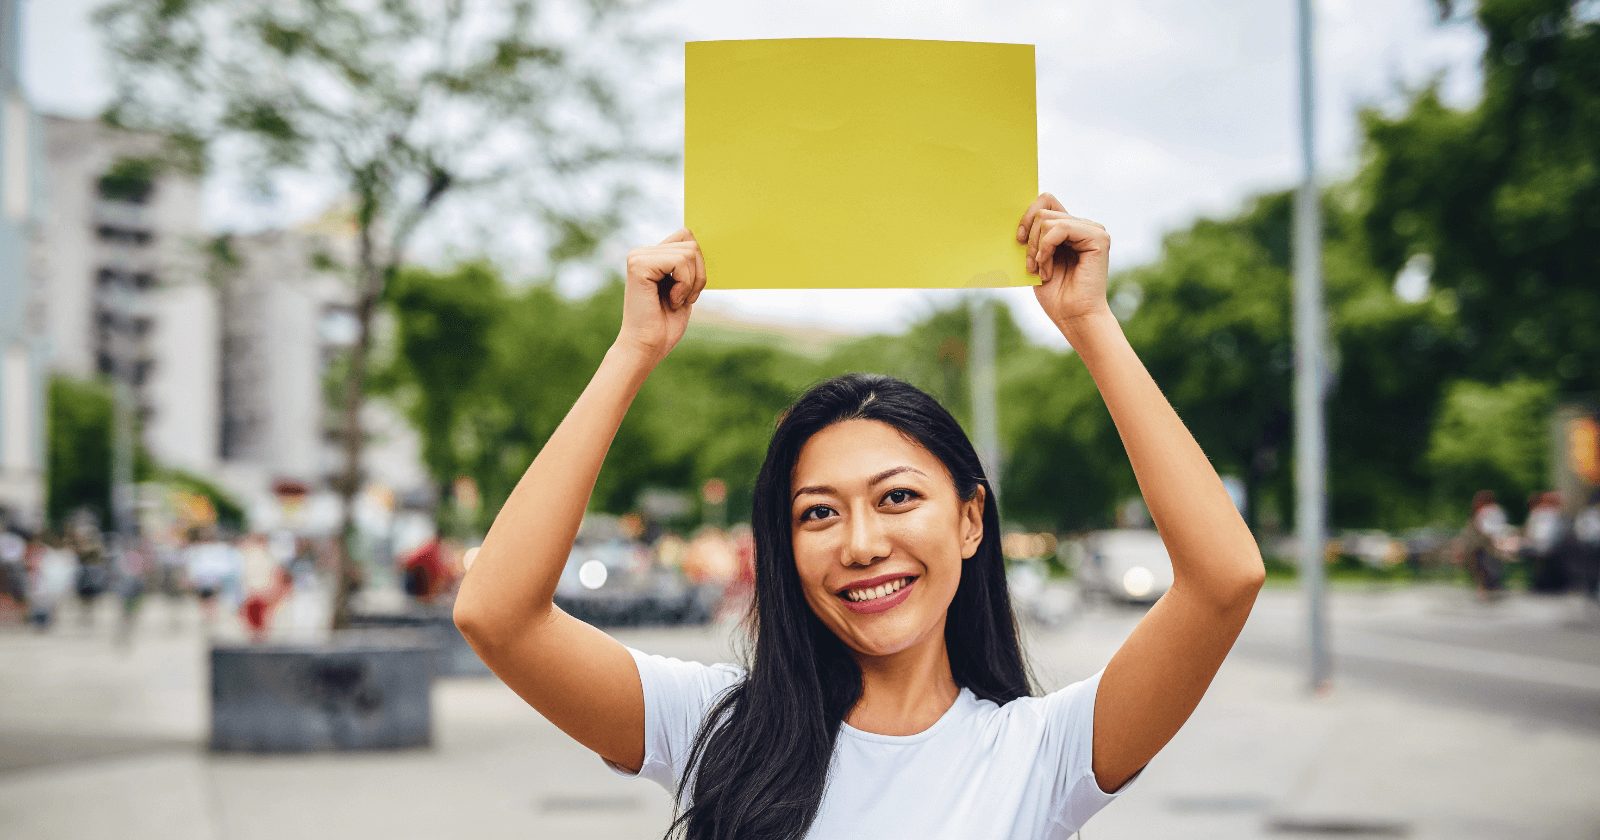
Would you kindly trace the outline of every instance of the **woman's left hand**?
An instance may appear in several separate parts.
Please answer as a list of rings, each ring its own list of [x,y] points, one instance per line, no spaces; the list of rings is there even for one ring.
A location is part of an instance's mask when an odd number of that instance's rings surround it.
[[[1065,330],[1083,317],[1109,311],[1107,292],[1110,238],[1106,228],[1098,222],[1070,215],[1051,193],[1042,193],[1032,204],[1022,218],[1016,237],[1027,245],[1027,271],[1044,281],[1033,289],[1044,311],[1058,327]]]

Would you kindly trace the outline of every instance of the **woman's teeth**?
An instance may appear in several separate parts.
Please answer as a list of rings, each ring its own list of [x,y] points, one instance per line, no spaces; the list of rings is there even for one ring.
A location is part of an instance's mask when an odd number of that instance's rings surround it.
[[[911,578],[904,578],[869,589],[847,591],[846,596],[849,600],[859,602],[884,597],[897,591],[907,584]]]

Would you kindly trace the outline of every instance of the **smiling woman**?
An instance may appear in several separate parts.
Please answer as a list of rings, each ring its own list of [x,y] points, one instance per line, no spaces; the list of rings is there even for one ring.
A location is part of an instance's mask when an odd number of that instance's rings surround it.
[[[1017,230],[1040,303],[1084,361],[1106,400],[1173,563],[1174,582],[1102,671],[1039,697],[1028,674],[1006,585],[996,501],[971,442],[946,408],[917,388],[888,376],[854,373],[817,384],[780,416],[756,483],[752,522],[755,539],[755,596],[745,624],[755,644],[749,663],[704,665],[629,648],[553,606],[551,597],[603,459],[629,405],[646,377],[679,340],[706,281],[703,257],[687,229],[629,255],[622,332],[591,382],[503,506],[457,596],[455,621],[486,663],[537,710],[623,775],[649,778],[675,795],[676,818],[666,833],[696,840],[865,837],[982,840],[1067,837],[1129,786],[1193,711],[1247,618],[1264,571],[1254,543],[1212,467],[1131,350],[1104,301],[1109,239],[1101,225],[1071,215],[1046,193],[1027,210]]]

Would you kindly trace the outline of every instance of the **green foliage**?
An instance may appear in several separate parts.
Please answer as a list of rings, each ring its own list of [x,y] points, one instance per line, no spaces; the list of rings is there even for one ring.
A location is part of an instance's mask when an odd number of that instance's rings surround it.
[[[62,376],[51,377],[48,389],[48,421],[46,508],[48,521],[55,527],[60,527],[75,510],[87,509],[103,523],[109,523],[111,506],[111,448],[113,413],[113,399],[109,388],[99,383],[82,381]]]
[[[1203,220],[1166,238],[1160,261],[1119,275],[1112,297],[1138,303],[1124,326],[1131,344],[1219,470],[1243,477],[1253,512],[1259,511],[1264,482],[1283,480],[1282,466],[1289,442],[1292,353],[1287,239],[1289,199],[1285,193],[1262,197],[1234,219]]]
[[[107,200],[141,203],[146,201],[154,187],[159,163],[151,158],[125,157],[115,161],[100,178],[97,185],[99,195]]]
[[[1434,467],[1440,491],[1450,500],[1464,500],[1480,489],[1491,489],[1511,508],[1534,491],[1544,489],[1549,467],[1549,424],[1554,405],[1553,383],[1518,378],[1496,385],[1461,380],[1451,385],[1445,397],[1427,453],[1428,462]]]
[[[480,392],[485,371],[484,360],[489,358],[491,332],[504,297],[497,275],[485,264],[467,264],[446,275],[415,268],[399,272],[388,291],[396,313],[400,371],[418,392],[409,402],[410,419],[421,435],[423,461],[433,474],[446,483],[461,470],[462,460],[458,439],[462,431],[464,413],[472,407],[469,397]]]
[[[60,375],[51,378],[48,395],[47,494],[47,518],[52,527],[61,527],[75,511],[87,510],[105,527],[111,527],[113,421],[114,399],[111,386],[101,382],[80,380]],[[139,482],[165,485],[208,497],[218,514],[219,522],[235,530],[244,528],[246,514],[241,504],[213,482],[189,472],[156,464],[142,446],[134,454],[134,479]]]
[[[1029,346],[1004,357],[999,374],[1001,444],[1006,453],[999,494],[1006,522],[1064,532],[1113,525],[1116,504],[1137,491],[1130,465],[1097,388],[1081,361],[1069,354]]]
[[[1361,176],[1369,202],[1366,223],[1379,265],[1392,272],[1411,254],[1430,254],[1434,263],[1433,286],[1450,294],[1457,316],[1463,375],[1489,382],[1516,375],[1553,380],[1564,394],[1592,392],[1600,388],[1600,295],[1595,294],[1596,270],[1600,263],[1600,118],[1600,19],[1579,0],[1483,0],[1470,8],[1485,37],[1483,100],[1468,110],[1453,109],[1440,102],[1436,84],[1416,93],[1404,112],[1391,117],[1372,110],[1365,114],[1368,162]],[[1466,4],[1445,2],[1446,13]]]

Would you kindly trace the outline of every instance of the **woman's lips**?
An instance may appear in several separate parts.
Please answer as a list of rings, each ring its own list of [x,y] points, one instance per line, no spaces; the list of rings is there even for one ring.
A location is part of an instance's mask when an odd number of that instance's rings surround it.
[[[886,596],[866,601],[852,601],[844,597],[840,598],[848,609],[859,614],[869,614],[882,612],[893,608],[906,600],[914,587],[919,581],[920,577],[912,577],[907,583],[898,590]]]

